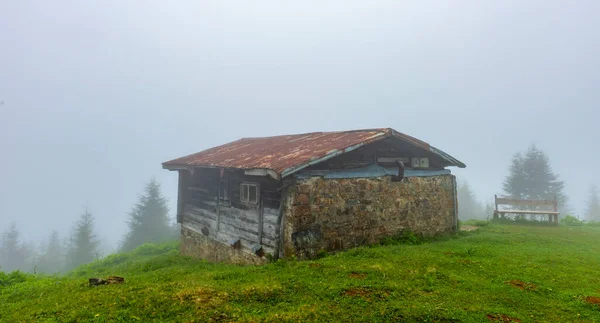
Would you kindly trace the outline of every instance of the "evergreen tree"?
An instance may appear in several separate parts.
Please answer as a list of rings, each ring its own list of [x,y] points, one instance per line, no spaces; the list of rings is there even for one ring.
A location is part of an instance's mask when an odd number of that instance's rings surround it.
[[[524,158],[520,152],[514,155],[509,168],[509,174],[503,183],[503,191],[511,197],[517,199],[526,199],[526,177],[524,167]]]
[[[38,249],[36,246],[35,242],[31,241],[30,241],[26,243],[23,243],[23,252],[25,256],[25,265],[23,271],[30,272],[36,272],[37,268],[38,253]]]
[[[59,235],[58,231],[53,230],[48,238],[47,243],[41,249],[42,253],[38,260],[38,271],[48,273],[56,273],[61,272],[64,268],[64,258],[63,247]]]
[[[483,219],[486,217],[484,208],[482,204],[478,201],[468,182],[465,181],[459,185],[457,190],[458,202],[459,220],[477,219]]]
[[[588,198],[585,213],[585,221],[600,221],[600,198],[598,190],[596,186],[592,185],[590,189]]]
[[[145,243],[159,243],[167,241],[172,238],[172,231],[169,222],[167,202],[160,192],[160,184],[155,181],[155,179],[151,179],[145,188],[144,194],[140,196],[138,201],[129,214],[129,219],[128,224],[129,230],[124,239],[121,246],[121,252],[129,251]]]
[[[16,223],[12,222],[9,229],[3,232],[0,242],[0,271],[9,272],[17,270],[26,271],[26,263],[27,257],[25,245],[20,242],[20,234],[16,227]]]
[[[71,239],[69,251],[69,257],[70,267],[73,268],[79,265],[91,262],[96,260],[97,256],[99,243],[94,232],[93,215],[87,210],[83,213],[82,213],[79,220],[75,224]]]
[[[488,219],[488,220],[493,218],[493,216],[495,209],[495,204],[492,202],[488,202],[490,203],[486,203],[485,207],[485,211],[486,219]]]
[[[170,240],[177,240],[180,238],[181,234],[181,226],[174,218],[171,224],[171,236]]]
[[[506,178],[503,184],[503,188],[506,194],[513,198],[520,199],[552,199],[557,198],[560,210],[565,211],[567,207],[567,197],[564,193],[564,182],[559,180],[557,174],[553,173],[548,156],[534,145],[531,145],[524,156],[520,153],[515,154],[511,163],[509,170],[509,174]]]

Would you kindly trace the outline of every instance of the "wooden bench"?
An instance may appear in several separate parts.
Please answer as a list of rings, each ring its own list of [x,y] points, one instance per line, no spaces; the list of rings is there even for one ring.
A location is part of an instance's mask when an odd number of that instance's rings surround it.
[[[497,219],[500,215],[504,217],[505,214],[526,215],[547,215],[550,223],[557,225],[559,213],[558,210],[558,204],[556,198],[553,200],[531,200],[517,199],[498,197],[495,194],[495,209],[493,218]],[[500,205],[505,205],[527,207],[544,207],[551,208],[551,210],[514,210],[516,209],[501,210],[497,207]]]

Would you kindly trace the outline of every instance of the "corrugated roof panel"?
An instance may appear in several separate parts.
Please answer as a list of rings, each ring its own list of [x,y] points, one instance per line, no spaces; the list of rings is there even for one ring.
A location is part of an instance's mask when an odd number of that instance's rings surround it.
[[[216,167],[246,169],[271,169],[284,177],[310,165],[318,163],[333,157],[353,150],[370,143],[392,136],[428,151],[436,152],[426,143],[417,139],[388,128],[337,132],[324,132],[256,138],[245,138],[194,154],[163,163],[163,167],[167,169],[176,169],[184,167]],[[444,153],[443,159],[449,160],[453,166],[465,167],[462,163],[458,162]]]

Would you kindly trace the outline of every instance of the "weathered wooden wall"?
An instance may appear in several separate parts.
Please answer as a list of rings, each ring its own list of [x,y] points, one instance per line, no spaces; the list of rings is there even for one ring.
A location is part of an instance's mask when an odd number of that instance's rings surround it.
[[[181,215],[182,227],[195,233],[226,245],[231,242],[239,239],[243,250],[249,253],[257,245],[261,245],[265,253],[273,254],[276,247],[276,232],[281,196],[279,191],[280,183],[270,178],[255,176],[245,176],[242,170],[232,171],[226,171],[222,181],[219,169],[198,169],[186,180],[185,194],[182,194],[182,210]],[[259,204],[242,203],[240,199],[240,185],[244,182],[251,182],[259,185]],[[228,200],[220,199],[220,188],[226,181],[228,188]],[[187,253],[193,253],[194,249],[182,248]],[[207,254],[203,251],[197,250],[198,253]]]
[[[440,157],[430,152],[426,152],[421,148],[414,147],[407,143],[402,142],[395,138],[389,138],[370,145],[361,147],[357,149],[312,166],[306,169],[341,169],[358,168],[363,167],[377,163],[377,157],[404,157],[408,158],[415,157],[428,157],[430,161],[430,168],[437,169],[442,169]]]

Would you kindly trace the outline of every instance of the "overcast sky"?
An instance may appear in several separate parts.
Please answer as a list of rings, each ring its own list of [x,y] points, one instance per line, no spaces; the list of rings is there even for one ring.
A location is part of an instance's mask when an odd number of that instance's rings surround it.
[[[175,211],[177,173],[161,170],[161,162],[243,137],[378,127],[390,127],[428,142],[467,163],[467,169],[451,169],[461,178],[469,181],[480,199],[490,200],[500,189],[512,155],[533,142],[549,154],[554,169],[564,181],[574,208],[581,212],[589,184],[600,182],[596,168],[600,155],[597,148],[600,93],[600,1],[422,1],[95,1],[18,1],[0,1],[0,230],[14,220],[28,240],[46,236],[52,228],[64,232],[86,207],[96,216],[98,233],[111,246],[126,232],[126,216],[150,177],[158,178]]]

